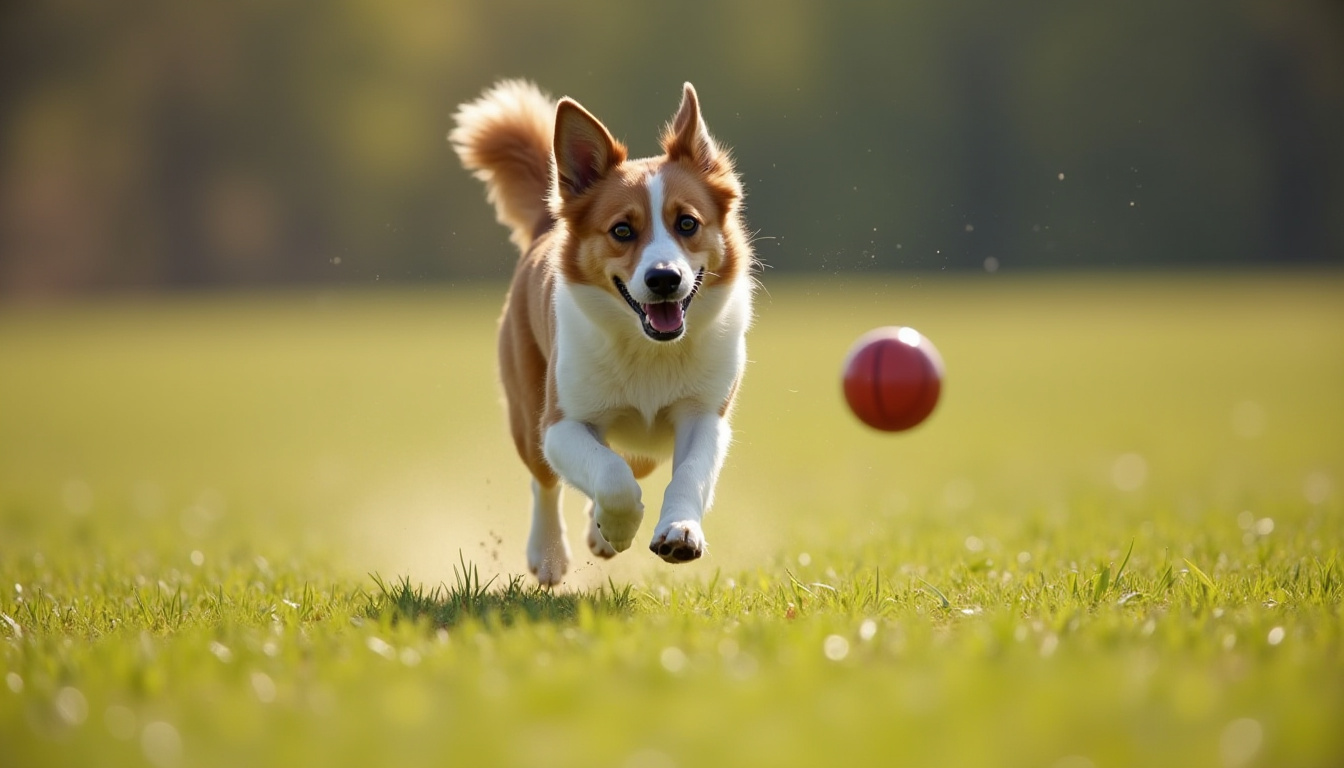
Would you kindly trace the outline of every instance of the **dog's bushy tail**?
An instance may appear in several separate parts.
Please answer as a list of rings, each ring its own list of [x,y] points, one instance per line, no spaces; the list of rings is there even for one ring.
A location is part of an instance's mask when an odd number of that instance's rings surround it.
[[[552,220],[547,201],[550,191],[551,156],[556,102],[530,82],[519,80],[502,80],[486,91],[476,100],[462,104],[455,115],[456,126],[448,137],[464,166],[486,184],[488,199],[495,207],[498,220],[511,230],[511,239],[524,253],[536,237],[548,228]]]

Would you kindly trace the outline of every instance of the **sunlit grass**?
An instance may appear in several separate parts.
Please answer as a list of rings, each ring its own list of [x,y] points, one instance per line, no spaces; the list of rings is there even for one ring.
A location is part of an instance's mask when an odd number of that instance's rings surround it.
[[[629,766],[911,764],[1044,766],[1337,765],[1344,754],[1344,576],[1340,559],[1344,434],[1344,281],[1335,275],[1004,277],[950,280],[883,275],[844,283],[768,281],[717,507],[706,524],[712,550],[704,561],[673,569],[636,547],[609,564],[580,557],[569,587],[547,592],[523,576],[527,481],[504,432],[491,359],[499,287],[113,302],[0,311],[0,750],[13,765],[468,765]],[[842,411],[836,375],[849,341],[879,324],[913,324],[937,343],[949,367],[944,401],[926,426],[897,437],[868,432]],[[655,505],[662,472],[645,493]]]

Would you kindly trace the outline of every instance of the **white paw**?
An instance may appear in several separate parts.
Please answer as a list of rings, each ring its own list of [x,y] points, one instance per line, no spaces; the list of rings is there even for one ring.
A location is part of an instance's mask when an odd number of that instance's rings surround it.
[[[588,509],[589,521],[587,537],[587,543],[590,550],[594,555],[606,559],[610,559],[618,553],[607,541],[598,527],[594,515],[594,507],[591,503]]]
[[[593,510],[593,524],[616,553],[630,548],[643,516],[642,492],[629,469],[622,463],[623,473],[615,473],[616,479],[600,484],[596,491]]]
[[[541,585],[550,587],[560,584],[568,570],[571,556],[569,546],[562,536],[538,536],[534,533],[529,539],[527,553],[529,570],[538,580]]]
[[[632,512],[616,513],[597,504],[594,514],[594,527],[615,553],[627,550],[632,544],[642,518],[643,511],[641,507]]]
[[[668,563],[680,563],[687,562],[700,558],[708,548],[700,524],[695,521],[675,521],[658,526],[650,545],[649,549]]]

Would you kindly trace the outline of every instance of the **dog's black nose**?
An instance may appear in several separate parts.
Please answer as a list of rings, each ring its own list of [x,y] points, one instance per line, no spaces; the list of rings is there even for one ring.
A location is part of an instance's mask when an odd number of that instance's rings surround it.
[[[644,280],[647,287],[655,296],[664,297],[672,295],[679,288],[681,281],[681,274],[676,270],[661,268],[655,268],[647,271]]]

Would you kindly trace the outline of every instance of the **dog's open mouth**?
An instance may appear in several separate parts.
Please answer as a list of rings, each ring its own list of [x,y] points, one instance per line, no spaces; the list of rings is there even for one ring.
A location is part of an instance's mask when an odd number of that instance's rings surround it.
[[[685,330],[685,312],[696,295],[703,279],[703,267],[697,274],[691,290],[685,299],[644,304],[637,302],[628,291],[624,283],[617,277],[613,277],[616,289],[641,319],[643,330],[649,338],[659,341],[670,341],[679,338]]]

